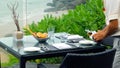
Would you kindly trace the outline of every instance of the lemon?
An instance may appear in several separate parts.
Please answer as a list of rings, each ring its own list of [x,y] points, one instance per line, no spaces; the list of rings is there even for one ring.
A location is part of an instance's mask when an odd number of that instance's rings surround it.
[[[41,62],[40,59],[36,59],[35,62],[38,64]]]
[[[41,32],[38,32],[36,33],[37,37],[41,38],[42,34]]]

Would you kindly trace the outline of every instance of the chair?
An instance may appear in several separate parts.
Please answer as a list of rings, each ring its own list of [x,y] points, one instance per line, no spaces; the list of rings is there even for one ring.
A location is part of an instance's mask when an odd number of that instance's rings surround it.
[[[83,54],[73,53],[69,53],[64,57],[63,62],[59,65],[61,66],[54,67],[56,66],[52,67],[53,65],[54,64],[49,65],[43,64],[39,64],[40,68],[112,68],[112,64],[114,59],[114,54],[115,56],[116,49],[108,49],[108,50],[101,52],[97,53]]]

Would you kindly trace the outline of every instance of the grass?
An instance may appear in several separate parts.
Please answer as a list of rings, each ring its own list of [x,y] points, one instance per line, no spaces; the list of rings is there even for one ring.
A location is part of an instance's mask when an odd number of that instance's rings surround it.
[[[29,60],[30,62],[34,62],[38,64],[42,62],[43,63],[52,63],[50,64],[56,63],[60,63],[62,61],[63,57],[53,57],[51,58],[39,59],[33,60]],[[19,60],[17,58],[10,54],[8,54],[9,59],[10,58],[9,62],[0,64],[3,66],[1,67],[8,67],[12,66],[17,63],[19,63]]]
[[[8,54],[8,56],[10,59],[8,63],[4,63],[0,64],[3,66],[1,67],[6,67],[14,65],[14,64],[19,62],[19,60],[17,58],[10,54]]]

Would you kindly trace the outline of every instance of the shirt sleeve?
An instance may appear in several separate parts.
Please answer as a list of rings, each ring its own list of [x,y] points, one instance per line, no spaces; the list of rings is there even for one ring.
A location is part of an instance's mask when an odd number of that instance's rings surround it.
[[[107,17],[109,21],[114,19],[118,19],[120,10],[120,0],[108,0],[108,13]]]

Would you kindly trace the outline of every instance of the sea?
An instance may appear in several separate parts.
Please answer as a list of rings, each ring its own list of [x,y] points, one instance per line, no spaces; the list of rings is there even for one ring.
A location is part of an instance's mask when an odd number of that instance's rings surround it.
[[[66,14],[67,13],[66,9],[65,11],[52,11],[54,10],[50,11],[49,12],[49,8],[51,10],[51,7],[53,10],[53,7],[52,6],[48,6],[48,4],[52,3],[53,5],[53,0],[0,0],[0,37],[5,37],[12,36],[12,34],[16,31],[16,27],[15,23],[13,19],[13,16],[11,8],[13,8],[13,5],[15,8],[17,4],[17,8],[15,9],[16,15],[17,16],[18,16],[19,25],[22,31],[24,26],[25,28],[25,26],[34,22],[35,23],[37,23],[43,19],[45,15],[50,14],[50,15],[52,14],[54,16],[59,16],[63,14]]]
[[[12,7],[11,8],[15,5],[16,7],[16,3],[18,5],[15,11],[16,11],[16,15],[18,16],[20,20],[25,20],[25,21],[29,18],[31,18],[37,15],[38,13],[42,15],[47,13],[45,12],[44,11],[44,10],[51,7],[52,6],[47,6],[47,3],[52,3],[52,0],[0,0],[0,25],[8,23],[13,21],[12,12],[12,10],[8,7]]]

